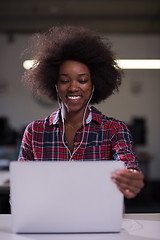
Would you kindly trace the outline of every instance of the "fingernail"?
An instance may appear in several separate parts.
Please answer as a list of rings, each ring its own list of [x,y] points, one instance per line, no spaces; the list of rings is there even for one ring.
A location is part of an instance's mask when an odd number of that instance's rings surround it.
[[[123,171],[117,170],[115,173],[118,175],[120,175],[122,172]]]
[[[115,183],[116,183],[116,179],[114,178],[110,179]]]
[[[113,174],[112,172],[112,177],[115,177],[116,176],[115,171]]]

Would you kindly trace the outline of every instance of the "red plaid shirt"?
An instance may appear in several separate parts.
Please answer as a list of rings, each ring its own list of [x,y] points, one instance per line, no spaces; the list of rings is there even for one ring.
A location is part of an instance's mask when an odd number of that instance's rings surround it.
[[[72,160],[77,160],[88,161],[93,160],[97,161],[102,160],[119,160],[123,161],[128,168],[138,168],[138,164],[136,158],[136,156],[132,147],[132,138],[128,129],[126,125],[122,122],[108,117],[104,115],[95,108],[91,106],[91,112],[86,122],[84,130],[82,126],[77,132],[74,139],[74,144],[75,150],[81,142],[83,130],[84,132],[84,136],[83,141],[79,149],[73,154]],[[70,158],[70,154],[67,149],[64,145],[62,141],[62,136],[63,130],[62,123],[59,116],[61,111],[59,109],[48,117],[44,119],[34,121],[27,126],[23,137],[18,161],[53,161],[68,161]],[[68,146],[67,140],[64,138],[66,146]]]

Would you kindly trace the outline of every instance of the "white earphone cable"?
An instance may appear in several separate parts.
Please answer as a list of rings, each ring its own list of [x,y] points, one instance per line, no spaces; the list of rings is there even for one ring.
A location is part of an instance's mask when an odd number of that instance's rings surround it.
[[[90,98],[89,99],[85,108],[84,114],[83,117],[83,132],[80,144],[79,145],[71,154],[71,152],[67,145],[66,145],[64,140],[65,128],[63,115],[62,110],[62,105],[60,103],[58,94],[57,85],[56,87],[57,93],[58,103],[60,108],[62,121],[63,126],[62,135],[62,140],[63,144],[68,151],[70,156],[69,161],[71,161],[73,156],[75,153],[80,147],[83,141],[84,137],[85,120],[86,113],[88,108],[88,106],[92,98],[94,91],[94,86],[93,86]]]

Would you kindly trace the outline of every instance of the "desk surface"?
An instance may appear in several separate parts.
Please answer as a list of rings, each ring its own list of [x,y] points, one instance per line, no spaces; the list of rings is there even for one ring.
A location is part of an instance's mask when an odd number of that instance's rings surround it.
[[[151,240],[160,239],[160,214],[124,214],[123,218],[122,229],[120,233],[108,234],[100,234],[102,233],[96,234],[13,234],[11,230],[11,215],[2,215],[4,214],[0,215],[0,239],[5,240],[60,240],[113,240]]]

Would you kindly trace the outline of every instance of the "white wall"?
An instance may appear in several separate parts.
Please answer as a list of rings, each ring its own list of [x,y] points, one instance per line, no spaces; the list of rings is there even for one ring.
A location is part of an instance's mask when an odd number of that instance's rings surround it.
[[[159,105],[160,101],[160,96],[159,92],[160,88],[160,70],[126,70],[124,79],[119,93],[114,95],[98,106],[103,113],[125,121],[130,124],[134,117],[144,117],[147,121],[147,144],[141,149],[150,153],[152,157],[150,168],[150,178],[155,179],[160,178],[159,170],[160,168],[160,129],[159,125],[160,117],[160,109]],[[24,58],[21,54],[28,44],[30,37],[29,35],[14,35],[14,42],[8,42],[7,35],[0,35],[0,36],[0,116],[7,116],[12,127],[16,128],[18,130],[31,121],[48,115],[57,108],[57,104],[54,104],[53,107],[45,107],[38,104],[34,99],[29,89],[21,85],[21,77],[24,71],[22,65]],[[113,44],[113,48],[118,58],[160,58],[160,35],[132,35],[115,35],[113,36],[109,36],[109,38]]]

